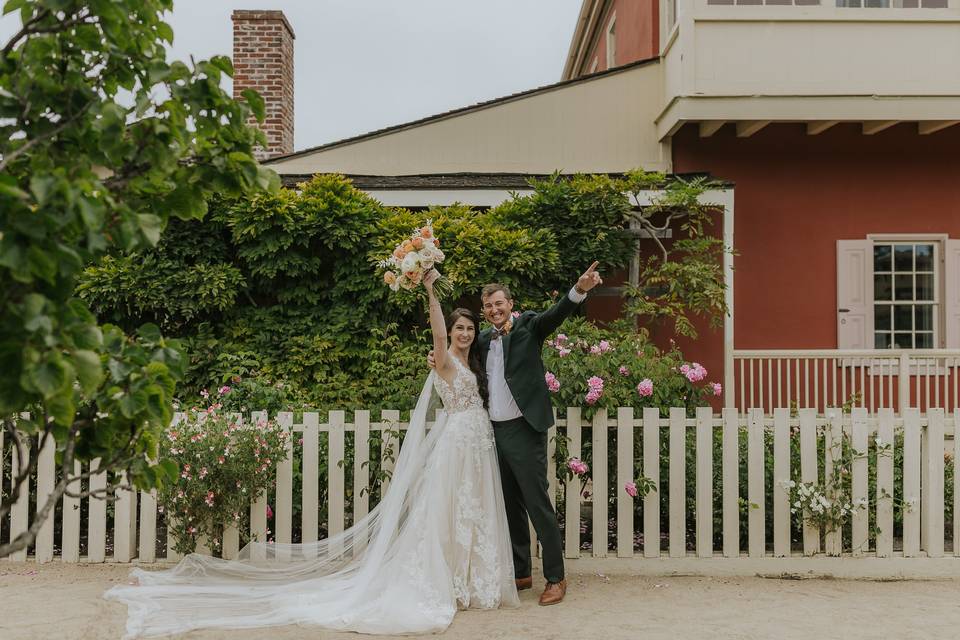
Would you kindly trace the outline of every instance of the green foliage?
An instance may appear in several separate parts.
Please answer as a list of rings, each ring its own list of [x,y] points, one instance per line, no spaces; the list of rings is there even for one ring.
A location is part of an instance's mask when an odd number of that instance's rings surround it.
[[[161,16],[173,6],[170,0],[121,0],[89,3],[76,0],[7,0],[3,13],[18,12],[23,26],[0,50],[0,337],[0,416],[12,416],[28,409],[40,418],[37,428],[54,434],[64,469],[73,470],[73,458],[103,457],[101,470],[125,470],[134,484],[144,487],[163,477],[145,462],[143,454],[155,446],[156,433],[169,416],[178,367],[175,342],[165,342],[155,324],[144,327],[135,341],[125,337],[117,328],[102,327],[74,290],[83,266],[111,251],[119,262],[102,266],[115,287],[144,282],[143,274],[127,274],[121,253],[156,245],[168,220],[202,218],[212,193],[235,195],[279,187],[278,176],[256,164],[252,151],[265,138],[245,123],[258,106],[234,101],[219,85],[233,70],[228,59],[219,57],[193,64],[166,61],[166,47],[173,33]],[[162,314],[114,291],[102,297],[102,307],[126,306],[129,321],[146,309],[145,317],[118,324],[129,329]],[[0,548],[0,557],[26,546],[37,533],[33,528]],[[192,276],[238,287],[235,272]],[[43,521],[67,485],[61,481],[37,520]],[[117,413],[105,421],[95,417],[106,411]],[[13,481],[19,487],[33,466]],[[13,437],[12,420],[6,419],[6,431]],[[0,518],[10,505],[2,504]]]

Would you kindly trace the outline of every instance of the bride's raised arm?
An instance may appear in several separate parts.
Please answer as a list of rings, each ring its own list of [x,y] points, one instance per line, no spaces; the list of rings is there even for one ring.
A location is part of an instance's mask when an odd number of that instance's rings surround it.
[[[429,297],[429,318],[433,339],[433,351],[437,373],[445,380],[449,381],[451,377],[452,364],[449,359],[447,343],[448,338],[444,316],[439,302],[434,291],[433,284],[440,276],[438,271],[432,269],[424,275],[423,283]]]

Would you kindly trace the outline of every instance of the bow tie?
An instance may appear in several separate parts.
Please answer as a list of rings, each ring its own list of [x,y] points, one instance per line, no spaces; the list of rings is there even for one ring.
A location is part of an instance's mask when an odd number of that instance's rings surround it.
[[[492,329],[492,333],[491,340],[496,340],[503,336],[508,334],[512,327],[512,320],[510,320],[504,324],[501,330],[494,326]]]

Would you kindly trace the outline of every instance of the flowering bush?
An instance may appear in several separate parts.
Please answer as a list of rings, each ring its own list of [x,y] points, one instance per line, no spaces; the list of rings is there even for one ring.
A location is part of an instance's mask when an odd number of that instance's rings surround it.
[[[687,363],[677,349],[663,353],[648,341],[645,334],[636,332],[624,324],[603,330],[585,320],[577,319],[566,322],[563,331],[549,341],[544,351],[544,362],[547,369],[545,380],[557,407],[586,406],[586,418],[590,418],[597,409],[612,409],[623,406],[639,408],[658,407],[664,411],[670,407],[684,407],[690,410],[708,403],[710,398],[722,392],[721,384],[707,381],[708,372],[700,363]]]
[[[235,523],[241,532],[249,529],[249,507],[251,499],[273,486],[276,464],[286,456],[289,434],[274,421],[260,421],[253,425],[241,425],[222,411],[222,404],[217,397],[207,409],[191,408],[184,420],[168,429],[160,447],[162,456],[178,461],[180,478],[178,483],[163,486],[158,491],[159,508],[166,515],[168,535],[173,536],[175,549],[181,554],[193,552],[200,536],[205,536],[217,550],[226,523]],[[230,387],[222,387],[217,395],[221,398],[230,393]],[[208,400],[210,396],[205,390],[201,395]]]

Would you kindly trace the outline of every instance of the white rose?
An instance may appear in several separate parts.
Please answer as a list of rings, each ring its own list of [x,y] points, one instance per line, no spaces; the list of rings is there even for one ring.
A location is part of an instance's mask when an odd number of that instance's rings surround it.
[[[420,254],[416,252],[409,252],[404,258],[401,264],[401,269],[404,273],[416,270],[421,258]]]

